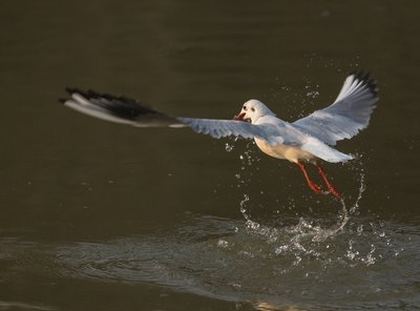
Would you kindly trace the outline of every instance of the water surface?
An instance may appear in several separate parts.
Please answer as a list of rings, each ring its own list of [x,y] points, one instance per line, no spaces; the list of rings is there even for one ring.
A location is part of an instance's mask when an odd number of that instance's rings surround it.
[[[420,309],[420,221],[418,191],[419,123],[418,86],[419,30],[417,1],[406,1],[403,6],[386,1],[354,2],[350,5],[326,1],[282,1],[226,3],[161,0],[148,3],[136,1],[44,2],[17,1],[4,3],[0,12],[0,67],[2,164],[0,168],[0,310],[295,310]],[[357,160],[345,165],[325,165],[338,189],[344,193],[344,203],[309,192],[298,169],[290,164],[263,156],[251,142],[226,140],[219,141],[184,130],[151,129],[147,131],[94,120],[63,108],[57,101],[66,85],[131,96],[173,115],[231,118],[248,98],[259,98],[284,120],[293,120],[333,101],[347,72],[361,68],[369,69],[379,82],[381,99],[368,129],[352,140],[340,143],[338,149],[357,155]]]

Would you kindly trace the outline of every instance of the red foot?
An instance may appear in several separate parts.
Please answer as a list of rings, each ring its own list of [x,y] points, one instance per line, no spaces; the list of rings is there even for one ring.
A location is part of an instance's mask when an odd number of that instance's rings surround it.
[[[316,164],[319,173],[328,189],[328,192],[338,199],[341,199],[341,195],[332,184],[328,179],[326,174],[322,168],[322,167],[317,164]]]
[[[338,191],[333,187],[332,186],[329,190],[331,193],[332,194],[338,199],[339,199],[343,198],[341,197],[341,193]]]
[[[307,172],[303,163],[298,162],[297,164],[301,170],[305,178],[310,189],[316,193],[322,193],[321,187],[317,185],[314,181],[311,180]]]
[[[319,186],[315,183],[313,181],[309,181],[308,184],[309,188],[316,193],[321,193],[322,191],[320,187],[321,186]]]
[[[341,194],[333,187],[329,188],[328,189],[329,193],[330,193],[335,197],[338,199],[341,199]]]

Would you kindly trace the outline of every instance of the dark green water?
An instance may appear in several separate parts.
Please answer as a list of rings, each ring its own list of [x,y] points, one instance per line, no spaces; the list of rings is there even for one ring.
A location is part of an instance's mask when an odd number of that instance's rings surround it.
[[[419,2],[353,1],[351,5],[332,1],[245,1],[228,3],[209,1],[74,1],[69,2],[47,1],[4,1],[0,7],[0,89],[2,113],[0,183],[0,310],[413,310],[420,307],[420,292],[419,131]],[[135,97],[165,112],[185,116],[231,118],[248,98],[259,98],[284,120],[292,120],[330,103],[335,98],[347,72],[360,68],[369,69],[379,82],[381,99],[368,129],[350,141],[339,144],[339,150],[359,155],[357,160],[345,165],[327,165],[327,169],[346,199],[344,206],[328,197],[314,196],[307,188],[299,171],[288,162],[271,159],[261,154],[251,142],[213,139],[181,129],[136,129],[95,120],[66,109],[56,102],[67,85]]]

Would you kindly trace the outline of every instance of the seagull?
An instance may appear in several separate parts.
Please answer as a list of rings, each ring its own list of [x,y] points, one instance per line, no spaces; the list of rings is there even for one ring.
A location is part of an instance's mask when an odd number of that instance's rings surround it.
[[[373,111],[378,100],[378,90],[376,81],[371,78],[369,74],[360,71],[348,75],[336,99],[332,104],[309,115],[293,122],[288,122],[281,119],[261,101],[254,99],[250,99],[243,104],[239,113],[231,120],[182,117],[174,117],[158,111],[135,100],[125,97],[99,93],[92,90],[85,91],[75,88],[66,88],[69,97],[59,100],[66,106],[84,114],[108,121],[143,128],[152,127],[189,128],[198,133],[209,135],[215,138],[230,137],[240,137],[246,139],[253,139],[262,152],[277,159],[284,159],[296,164],[303,174],[310,189],[316,193],[333,195],[336,199],[341,199],[341,194],[331,182],[321,164],[321,160],[330,163],[343,163],[353,159],[352,155],[343,153],[332,147],[339,141],[352,138],[368,125]],[[325,185],[326,191],[310,178],[306,168],[308,164],[314,165]]]

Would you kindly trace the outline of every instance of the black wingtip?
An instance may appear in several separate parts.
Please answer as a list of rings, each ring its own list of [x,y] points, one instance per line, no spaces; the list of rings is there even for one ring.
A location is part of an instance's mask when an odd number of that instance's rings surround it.
[[[70,87],[66,87],[65,90],[69,95],[71,95],[75,93],[82,94],[86,93],[81,90],[77,88]]]
[[[123,96],[117,96],[105,93],[102,93],[89,89],[84,90],[82,89],[71,87],[65,87],[65,90],[71,99],[75,94],[82,97],[93,105],[105,110],[110,114],[117,117],[129,120],[135,120],[137,117],[146,115],[156,115],[158,114],[163,115],[152,108],[145,105],[133,99]],[[69,99],[60,98],[59,102],[64,103]],[[80,100],[75,99],[76,103]]]
[[[65,90],[70,96],[75,93],[79,93],[78,90],[79,89],[69,87],[65,87]],[[69,98],[58,98],[58,102],[62,104],[66,104],[64,103],[69,100]]]
[[[69,107],[78,110],[77,107],[84,107],[81,112],[87,112],[90,110],[95,113],[93,115],[100,118],[121,123],[132,124],[139,124],[139,126],[164,126],[180,124],[179,120],[157,111],[133,99],[128,98],[124,96],[116,96],[105,93],[100,93],[90,89],[84,90],[78,89],[78,88],[66,87],[65,90],[68,94],[68,98],[59,98],[58,101],[65,104],[67,102]],[[112,115],[112,119],[108,118]]]
[[[368,71],[361,70],[357,70],[352,72],[351,71],[350,75],[354,75],[356,79],[362,81],[369,89],[375,96],[377,96],[379,91],[377,80],[373,79],[371,75]]]

